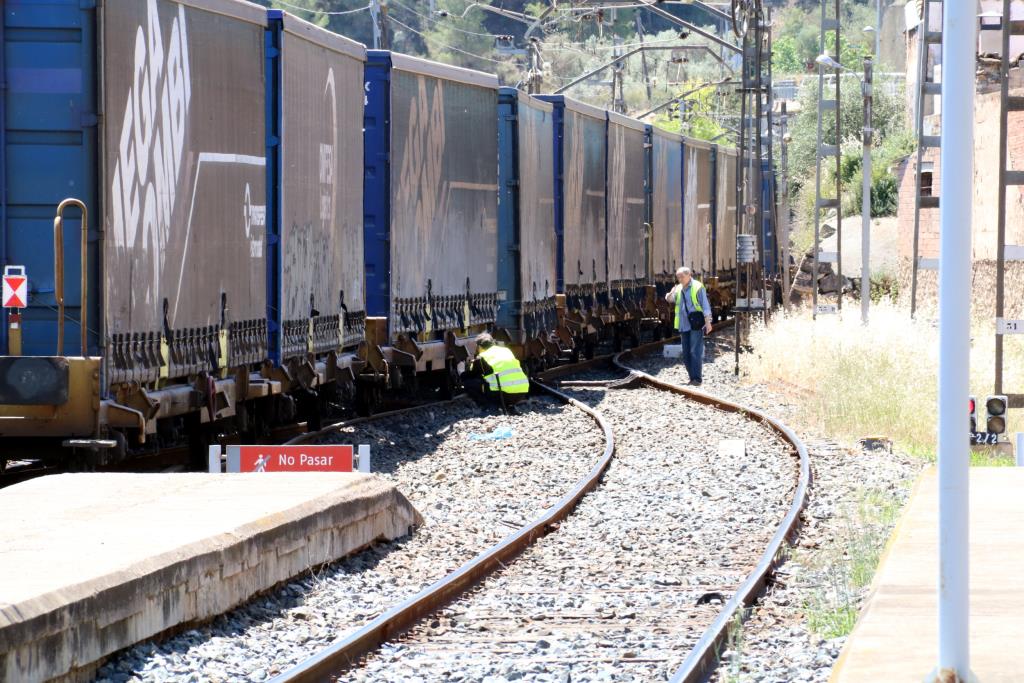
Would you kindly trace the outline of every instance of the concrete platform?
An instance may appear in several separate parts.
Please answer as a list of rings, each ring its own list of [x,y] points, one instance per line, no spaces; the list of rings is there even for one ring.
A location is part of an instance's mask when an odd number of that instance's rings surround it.
[[[206,620],[315,565],[338,559],[378,539],[393,539],[406,534],[422,519],[406,498],[385,480],[371,475],[331,473],[260,473],[252,474],[73,474],[48,476],[0,490],[0,681],[39,681],[57,677],[80,679],[90,674],[104,656],[182,624]]]
[[[922,474],[876,574],[869,600],[829,679],[834,683],[864,682],[921,683],[937,664],[937,523],[938,497],[937,472],[932,468]],[[1024,680],[1021,650],[1024,631],[1024,516],[1024,468],[975,468],[971,470],[970,529],[971,616],[970,627],[971,668],[980,683],[1010,683]]]

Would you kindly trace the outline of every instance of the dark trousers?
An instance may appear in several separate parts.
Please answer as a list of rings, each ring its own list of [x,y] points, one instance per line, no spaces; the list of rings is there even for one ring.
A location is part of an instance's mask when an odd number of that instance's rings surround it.
[[[696,382],[702,382],[702,370],[704,351],[704,333],[702,328],[681,333],[682,359],[688,373],[690,380]]]
[[[503,404],[502,397],[499,392],[491,391],[486,381],[476,373],[466,372],[459,377],[468,396],[479,406],[483,408],[501,408]],[[504,397],[504,406],[510,407],[522,400],[528,394],[506,395]]]

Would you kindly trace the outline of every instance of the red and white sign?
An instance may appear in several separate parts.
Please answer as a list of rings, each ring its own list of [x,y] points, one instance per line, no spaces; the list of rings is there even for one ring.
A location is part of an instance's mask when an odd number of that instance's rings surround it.
[[[293,446],[282,445],[278,446],[239,446],[238,472],[353,472],[353,447],[349,445],[297,445]],[[231,453],[229,447],[229,462]]]
[[[27,307],[28,294],[27,279],[24,266],[6,266],[4,270],[2,290],[2,306],[6,308],[23,308]]]

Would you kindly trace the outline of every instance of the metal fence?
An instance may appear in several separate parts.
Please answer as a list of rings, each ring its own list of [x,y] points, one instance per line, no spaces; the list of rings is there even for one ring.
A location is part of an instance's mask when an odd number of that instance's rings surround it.
[[[883,91],[892,98],[902,96],[906,83],[906,77],[904,73],[889,72],[891,73],[875,73],[874,89]],[[802,85],[812,82],[805,77],[801,79],[778,80],[773,83],[773,98],[777,101],[798,99]],[[844,81],[853,81],[849,87],[859,91],[858,80],[861,75],[860,72],[851,71],[840,74]],[[831,88],[836,75],[832,73],[825,73],[825,86]]]

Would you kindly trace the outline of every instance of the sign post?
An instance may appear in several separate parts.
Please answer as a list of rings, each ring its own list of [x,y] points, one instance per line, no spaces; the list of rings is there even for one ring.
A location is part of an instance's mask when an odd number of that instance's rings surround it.
[[[22,350],[21,309],[27,307],[28,295],[27,278],[24,266],[15,266],[9,265],[4,268],[2,288],[2,307],[13,310],[8,311],[8,354],[14,356],[21,356]]]
[[[350,445],[229,445],[226,449],[226,469],[227,473],[266,472],[370,472],[370,446],[360,444],[357,449]],[[222,473],[222,456],[221,445],[211,445],[209,451],[209,473]]]

